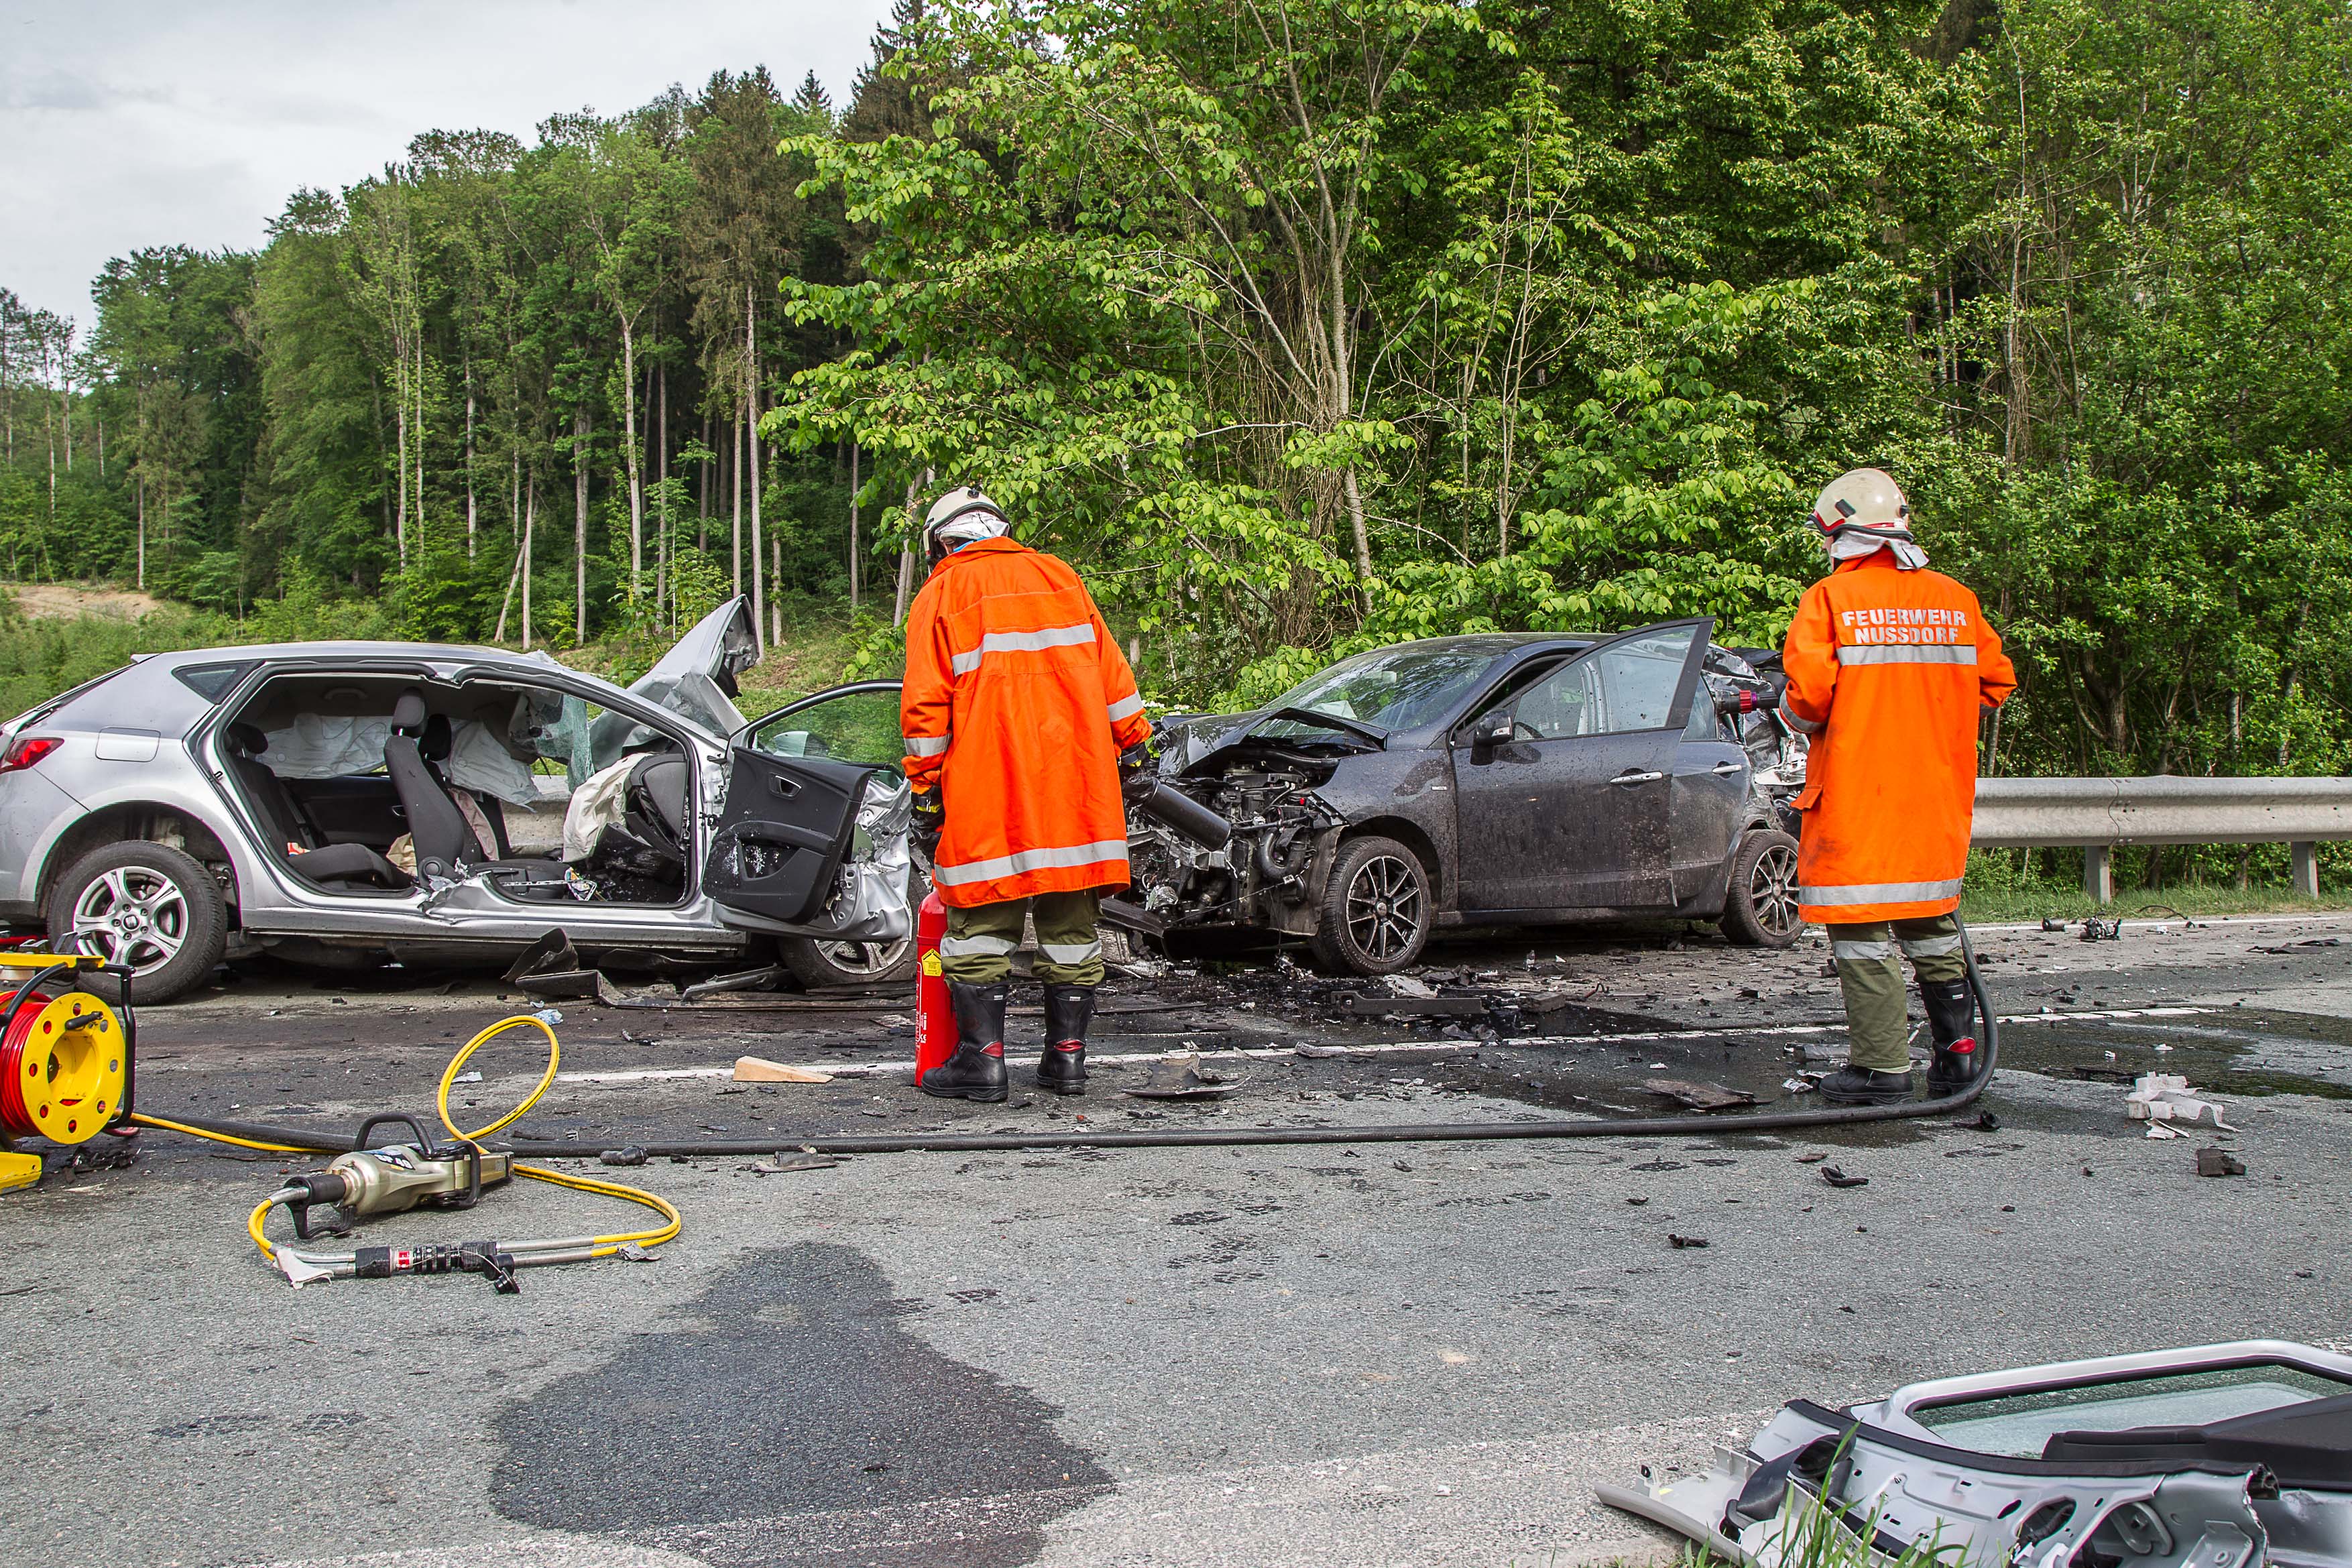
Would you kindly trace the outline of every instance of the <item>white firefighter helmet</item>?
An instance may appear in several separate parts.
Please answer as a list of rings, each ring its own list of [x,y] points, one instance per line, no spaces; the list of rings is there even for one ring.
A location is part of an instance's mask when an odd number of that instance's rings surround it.
[[[925,518],[924,536],[928,557],[935,563],[964,544],[1005,534],[1009,527],[999,506],[977,486],[964,486],[948,491],[934,502]]]
[[[1822,491],[1814,505],[1811,521],[1824,538],[1833,540],[1851,532],[1877,539],[1911,541],[1910,516],[1906,497],[1892,476],[1879,468],[1864,467],[1844,474]]]

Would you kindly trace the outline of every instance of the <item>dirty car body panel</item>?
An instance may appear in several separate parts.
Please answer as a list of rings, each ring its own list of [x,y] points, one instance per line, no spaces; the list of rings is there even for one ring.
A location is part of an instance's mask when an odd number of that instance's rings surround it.
[[[1158,930],[1224,928],[1313,935],[1333,866],[1349,840],[1373,834],[1405,845],[1424,863],[1437,926],[1549,924],[1661,915],[1708,918],[1723,914],[1733,853],[1749,831],[1795,829],[1786,803],[1801,779],[1803,741],[1769,719],[1767,683],[1746,660],[1711,643],[1709,621],[1659,623],[1611,637],[1494,633],[1437,639],[1373,651],[1331,667],[1263,710],[1174,721],[1162,735],[1165,779],[1235,824],[1234,842],[1207,852],[1142,820],[1130,824],[1137,898]],[[1315,703],[1344,703],[1318,726]]]

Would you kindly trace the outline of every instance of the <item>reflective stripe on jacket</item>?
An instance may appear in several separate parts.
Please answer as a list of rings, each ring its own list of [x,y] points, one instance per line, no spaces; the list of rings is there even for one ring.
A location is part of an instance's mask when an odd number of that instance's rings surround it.
[[[936,568],[909,609],[901,719],[908,781],[916,790],[942,789],[947,820],[936,860],[934,882],[943,904],[966,908],[1046,893],[1125,885],[1128,880],[1126,819],[1117,770],[1117,755],[1151,732],[1131,671],[1083,583],[1068,565],[1005,537],[966,545]]]
[[[1971,591],[1932,570],[1904,571],[1882,550],[1842,564],[1803,594],[1784,645],[1785,716],[1811,737],[1806,785],[1793,804],[1804,814],[1800,853],[1800,911],[1811,922],[1846,924],[1930,916],[1952,911],[1958,902],[1972,821],[1979,710],[2003,702],[2015,686],[2014,669]]]

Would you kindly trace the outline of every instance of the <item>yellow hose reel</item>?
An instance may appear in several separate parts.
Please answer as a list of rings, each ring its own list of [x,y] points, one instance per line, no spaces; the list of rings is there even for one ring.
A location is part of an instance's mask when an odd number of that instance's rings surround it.
[[[14,1148],[12,1140],[35,1136],[68,1146],[82,1145],[110,1128],[128,1124],[134,1081],[133,1030],[129,1006],[119,1009],[86,990],[58,988],[74,970],[100,968],[102,961],[91,956],[11,951],[0,954],[0,987],[5,987],[5,1002],[0,1002],[0,1193],[36,1184],[43,1175],[43,1156]]]

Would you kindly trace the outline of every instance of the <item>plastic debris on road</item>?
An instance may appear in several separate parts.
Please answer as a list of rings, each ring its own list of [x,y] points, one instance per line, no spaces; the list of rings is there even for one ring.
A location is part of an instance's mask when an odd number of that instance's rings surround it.
[[[2221,1131],[2235,1131],[2223,1118],[2224,1105],[2193,1093],[2186,1077],[2175,1074],[2150,1073],[2139,1076],[2126,1097],[2127,1116],[2138,1121],[2210,1125]]]

